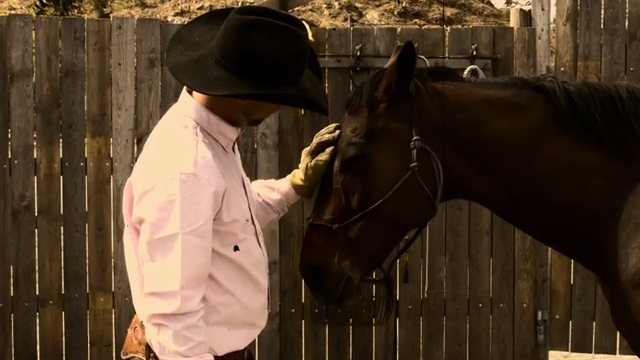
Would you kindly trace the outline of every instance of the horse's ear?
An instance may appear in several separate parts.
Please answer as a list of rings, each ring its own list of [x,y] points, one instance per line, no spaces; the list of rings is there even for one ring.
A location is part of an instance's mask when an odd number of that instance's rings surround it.
[[[386,97],[397,91],[408,90],[413,81],[415,75],[417,62],[417,52],[414,44],[410,41],[407,41],[403,44],[397,46],[393,54],[385,66],[385,73],[379,91],[380,95]]]

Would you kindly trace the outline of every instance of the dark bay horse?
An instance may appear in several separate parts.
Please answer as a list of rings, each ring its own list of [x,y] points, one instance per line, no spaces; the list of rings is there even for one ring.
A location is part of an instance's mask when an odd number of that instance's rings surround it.
[[[354,91],[342,121],[342,133],[333,167],[322,181],[304,237],[300,265],[301,274],[311,292],[327,304],[345,307],[360,302],[362,282],[383,263],[410,230],[423,228],[436,213],[438,203],[454,199],[466,199],[479,203],[539,241],[585,266],[597,276],[608,302],[616,326],[636,354],[640,354],[640,87],[633,85],[559,81],[552,77],[507,77],[466,80],[449,68],[432,68],[416,71],[417,54],[413,43],[408,42],[398,46],[385,68],[374,73]]]

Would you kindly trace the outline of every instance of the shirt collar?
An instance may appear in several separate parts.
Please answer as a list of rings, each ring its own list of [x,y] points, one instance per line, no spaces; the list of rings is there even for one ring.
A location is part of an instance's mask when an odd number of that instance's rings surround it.
[[[194,100],[185,86],[182,91],[178,100],[178,104],[185,115],[194,121],[213,137],[216,141],[220,143],[227,152],[232,152],[234,146],[242,131],[242,130],[229,124],[217,115],[204,106]]]

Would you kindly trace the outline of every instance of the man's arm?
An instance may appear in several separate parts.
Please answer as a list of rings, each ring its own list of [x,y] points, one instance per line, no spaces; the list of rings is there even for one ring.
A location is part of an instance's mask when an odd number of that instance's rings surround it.
[[[212,360],[206,338],[206,328],[203,321],[204,309],[203,299],[207,280],[210,270],[213,217],[221,205],[221,193],[213,182],[193,174],[181,174],[163,185],[142,193],[136,201],[136,217],[140,225],[140,259],[142,278],[141,300],[138,305],[144,308],[146,314],[145,331],[156,354],[162,360],[193,359]]]
[[[290,174],[281,180],[257,180],[252,182],[251,187],[256,196],[257,207],[256,216],[261,227],[263,227],[270,222],[281,217],[288,210],[290,206],[302,197],[310,199],[331,161],[340,132],[340,124],[330,124],[316,134],[311,143],[302,151],[300,165]]]
[[[263,227],[272,221],[278,219],[287,212],[290,206],[297,202],[300,198],[292,188],[290,182],[287,178],[277,180],[273,179],[265,180],[256,180],[251,183],[251,188],[255,194],[256,202],[256,217],[260,226]]]

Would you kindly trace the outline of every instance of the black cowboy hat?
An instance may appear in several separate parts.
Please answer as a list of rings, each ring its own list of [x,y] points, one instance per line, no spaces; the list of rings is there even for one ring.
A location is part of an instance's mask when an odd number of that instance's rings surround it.
[[[243,98],[299,108],[327,115],[328,111],[327,97],[317,56],[310,46],[307,29],[301,20],[285,12],[261,6],[245,6],[213,10],[197,17],[181,27],[170,39],[165,55],[168,70],[183,85],[197,92],[209,95]]]

